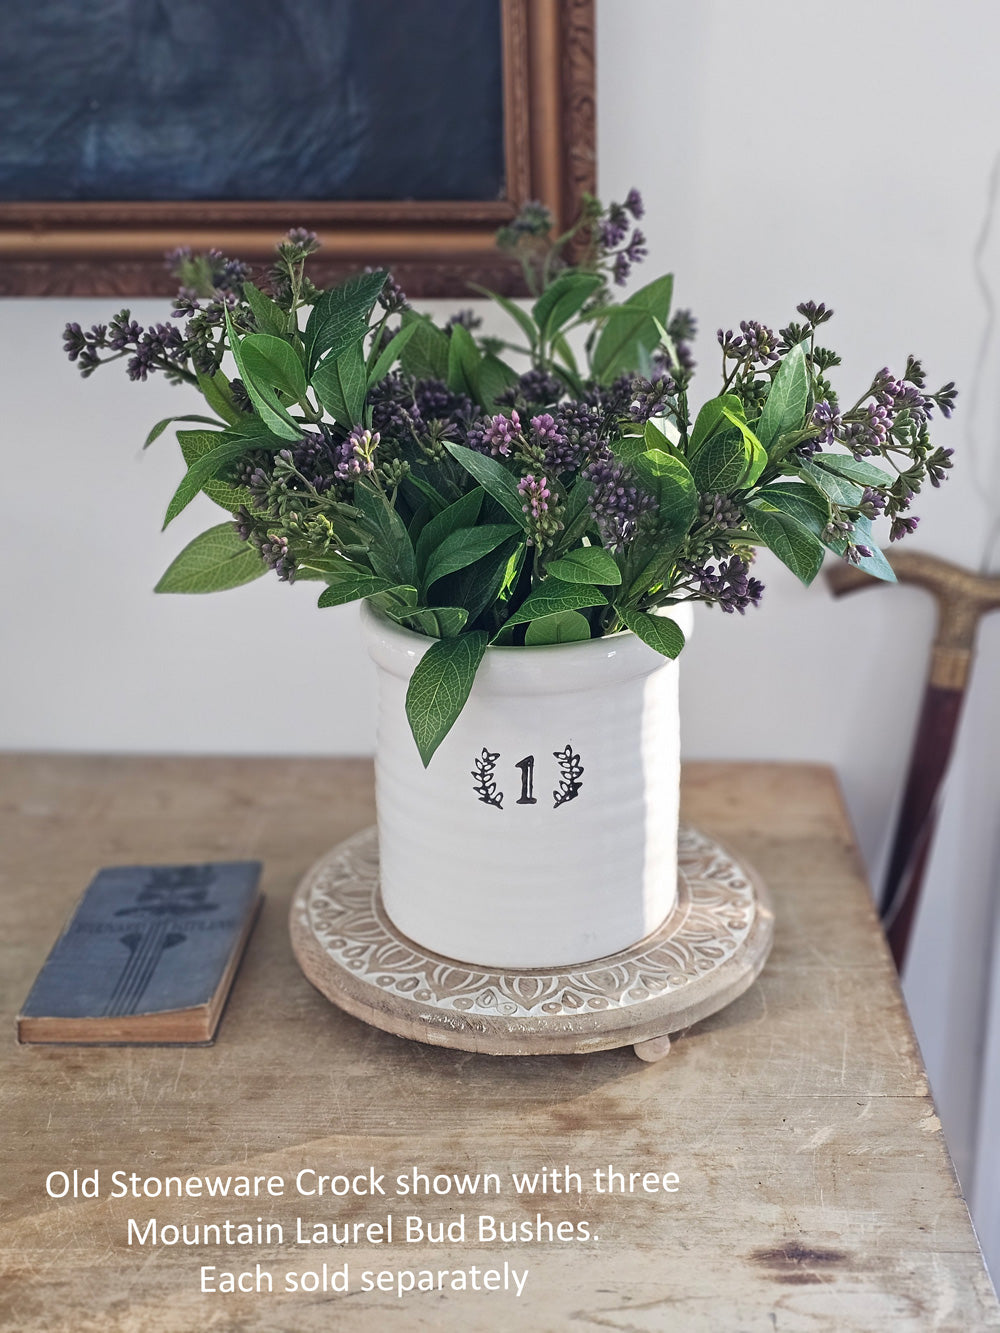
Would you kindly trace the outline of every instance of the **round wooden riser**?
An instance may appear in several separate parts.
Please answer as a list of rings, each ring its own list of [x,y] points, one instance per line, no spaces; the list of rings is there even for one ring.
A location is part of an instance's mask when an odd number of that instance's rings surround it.
[[[629,949],[578,966],[495,972],[430,953],[399,932],[384,914],[379,893],[377,835],[373,826],[333,848],[303,879],[293,900],[290,922],[293,951],[307,978],[337,1006],[382,1030],[430,1044],[495,1055],[582,1053],[633,1045],[639,1058],[657,1061],[669,1052],[669,1037],[729,1004],[752,984],[764,965],[773,939],[773,916],[767,894],[756,874],[704,834],[682,826],[679,845],[679,890],[677,907],[657,930]]]

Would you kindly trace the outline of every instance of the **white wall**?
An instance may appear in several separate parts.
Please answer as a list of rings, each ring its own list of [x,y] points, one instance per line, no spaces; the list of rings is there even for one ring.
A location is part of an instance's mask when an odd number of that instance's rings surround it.
[[[925,0],[841,0],[835,7],[783,0],[752,6],[715,0],[598,0],[599,152],[602,194],[619,197],[637,183],[648,199],[649,275],[672,268],[678,300],[700,316],[701,394],[716,392],[714,329],[753,316],[778,327],[804,298],[824,300],[837,311],[828,336],[846,361],[838,381],[847,397],[884,364],[901,368],[908,351],[922,354],[934,383],[954,377],[962,390],[957,417],[937,433],[958,455],[953,480],[916,507],[924,519],[913,546],[977,567],[1000,499],[996,417],[1000,348],[973,262],[1000,143],[1000,88],[995,71],[1000,9],[984,0],[937,5]],[[0,745],[9,748],[341,753],[369,752],[373,727],[372,684],[354,633],[354,610],[314,611],[315,588],[264,581],[215,597],[154,597],[150,588],[179,547],[221,513],[198,501],[162,536],[156,530],[182,467],[169,436],[139,457],[144,432],[157,416],[196,408],[194,399],[159,382],[136,387],[108,370],[83,383],[58,350],[62,324],[107,317],[113,301],[8,301],[0,307],[4,520],[1,564]],[[821,584],[807,591],[771,560],[761,560],[766,604],[743,619],[705,612],[687,654],[685,741],[689,757],[817,759],[837,766],[868,866],[879,870],[922,684],[933,613],[923,593],[880,587],[835,604]],[[987,626],[906,987],[956,1160],[971,1191],[976,1125],[974,1083],[982,1056],[988,902],[998,883],[998,626]],[[1000,1167],[995,1156],[977,1187],[984,1237],[1000,1269],[1000,1216],[984,1207]],[[995,301],[1000,285],[1000,241],[993,227],[981,249],[980,273]],[[163,318],[160,302],[133,303],[139,319]]]

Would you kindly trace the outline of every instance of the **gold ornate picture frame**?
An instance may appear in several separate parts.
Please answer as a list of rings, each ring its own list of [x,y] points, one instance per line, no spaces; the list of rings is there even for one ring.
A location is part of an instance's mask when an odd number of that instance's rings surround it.
[[[311,267],[317,281],[327,282],[369,264],[389,267],[410,296],[458,296],[474,281],[512,295],[520,290],[520,271],[494,248],[494,233],[528,199],[541,199],[552,211],[559,229],[576,217],[582,194],[595,188],[594,0],[499,0],[503,99],[503,188],[501,197],[489,200],[248,200],[0,201],[0,295],[169,295],[174,285],[163,265],[164,253],[182,244],[201,250],[214,247],[254,263],[265,263],[277,238],[292,225],[316,230],[324,244]]]

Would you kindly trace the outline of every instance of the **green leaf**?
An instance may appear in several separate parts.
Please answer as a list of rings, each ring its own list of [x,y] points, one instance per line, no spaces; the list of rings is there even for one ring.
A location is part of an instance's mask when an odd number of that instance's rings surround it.
[[[750,489],[762,474],[768,463],[768,454],[746,422],[741,411],[739,416],[727,408],[723,408],[723,416],[741,432],[749,456],[746,470],[740,480],[739,489]]]
[[[406,346],[420,328],[420,323],[415,321],[400,328],[381,352],[368,374],[367,385],[369,389],[384,378],[395,361],[400,357]]]
[[[168,506],[163,525],[164,529],[185,508],[208,480],[215,478],[221,468],[257,446],[256,441],[242,437],[234,439],[225,433],[219,433],[219,442],[206,452],[195,458],[175,492]]]
[[[874,577],[887,582],[897,582],[896,576],[885,555],[874,540],[871,520],[861,517],[854,521],[854,532],[849,534],[853,543],[865,546],[873,552],[870,557],[860,557],[857,562],[852,562],[858,568]],[[846,536],[827,543],[828,548],[842,557],[847,548]]]
[[[771,454],[782,435],[801,429],[804,425],[810,394],[810,379],[804,343],[799,343],[784,357],[769,391],[762,413],[756,425],[756,435],[765,449]]]
[[[517,372],[494,354],[488,353],[480,360],[476,374],[476,397],[487,412],[496,411],[496,398],[519,379]]]
[[[390,580],[378,577],[359,569],[353,576],[349,573],[338,575],[320,595],[317,605],[320,609],[336,606],[373,596],[378,593],[392,590],[394,586]]]
[[[419,661],[411,678],[406,696],[406,712],[417,747],[425,767],[459,715],[467,700],[477,671],[487,648],[487,635],[480,630],[454,638],[436,640]]]
[[[665,275],[644,287],[618,306],[612,306],[601,312],[605,321],[592,356],[592,371],[601,384],[609,384],[620,375],[638,369],[644,352],[648,354],[658,344],[659,334],[655,320],[667,324],[672,293],[672,275]]]
[[[234,404],[228,378],[223,371],[218,370],[211,377],[201,372],[196,372],[199,389],[210,407],[225,421],[231,424],[238,421],[245,415],[237,409]]]
[[[598,588],[587,585],[564,583],[554,578],[547,578],[535,587],[519,608],[507,621],[508,625],[526,623],[534,619],[564,611],[596,606],[607,605],[607,599]]]
[[[401,321],[404,328],[416,323],[417,328],[404,349],[400,359],[403,371],[417,379],[432,379],[445,380],[448,372],[449,338],[425,317],[411,310],[403,311]]]
[[[530,622],[525,633],[525,644],[529,646],[546,645],[587,640],[591,639],[591,627],[586,618],[576,610],[570,610],[538,618]]]
[[[536,301],[532,313],[544,341],[551,341],[553,335],[575,315],[602,284],[604,279],[599,275],[585,273],[578,271],[570,271],[556,278]]]
[[[863,487],[833,474],[816,466],[810,461],[804,459],[796,462],[797,470],[808,482],[831,501],[841,506],[852,507],[860,503],[863,492]]]
[[[784,513],[754,507],[752,520],[753,530],[762,542],[807,586],[812,582],[821,567],[824,556],[824,547],[817,537],[794,518]]]
[[[262,576],[267,570],[256,549],[240,538],[231,522],[226,522],[202,533],[191,541],[178,555],[157,583],[155,591],[159,593],[207,593],[239,586]]]
[[[538,337],[537,327],[532,317],[512,300],[487,288],[475,283],[469,283],[470,288],[489,298],[502,308],[519,326],[529,343],[529,348],[533,351],[537,343]]]
[[[242,285],[243,295],[250,307],[260,332],[285,338],[290,331],[291,316],[252,282],[246,280]]]
[[[150,430],[143,444],[144,449],[150,446],[155,440],[161,436],[168,426],[175,422],[195,422],[207,424],[216,428],[224,426],[225,423],[214,418],[193,414],[186,414],[162,419]]]
[[[511,560],[524,551],[524,544],[520,537],[512,537],[478,561],[440,580],[436,585],[435,594],[440,601],[450,605],[461,606],[467,610],[471,622],[499,598],[510,568]]]
[[[481,354],[471,334],[461,323],[452,325],[449,344],[447,383],[453,393],[464,394],[478,401],[477,383],[478,371]]]
[[[635,610],[621,610],[621,617],[627,628],[654,650],[671,659],[676,658],[684,647],[685,637],[682,631],[675,621],[666,616],[658,616]]]
[[[830,521],[831,513],[829,500],[809,484],[797,482],[782,482],[763,487],[748,503],[748,508],[754,510],[763,508],[777,510],[795,519],[820,539]]]
[[[740,430],[734,427],[728,427],[713,434],[694,460],[691,469],[696,486],[700,493],[726,493],[738,487],[750,464],[750,450]]]
[[[493,458],[447,440],[443,440],[444,445],[452,455],[483,488],[494,499],[515,518],[523,529],[527,531],[527,520],[524,510],[524,502],[517,488],[517,483],[511,473]]]
[[[728,411],[738,418],[745,418],[742,402],[737,396],[730,394],[723,394],[705,403],[698,413],[687,447],[687,456],[689,461],[693,460],[708,439],[727,418],[724,413]]]
[[[229,344],[245,387],[262,420],[270,430],[283,439],[299,441],[303,433],[301,426],[294,421],[273,392],[265,386],[258,386],[254,380],[242,352],[242,343],[233,326],[228,307],[223,311]]]
[[[366,380],[363,350],[361,343],[357,341],[337,356],[330,356],[317,367],[312,376],[312,385],[323,407],[342,425],[349,428],[360,423],[366,395]]]
[[[658,502],[657,523],[660,531],[668,533],[677,542],[686,535],[698,512],[699,496],[694,477],[684,460],[659,449],[648,449],[633,459],[633,465],[640,478]]]
[[[563,552],[574,548],[593,524],[593,518],[588,502],[593,493],[593,485],[581,476],[569,488],[563,518],[563,530],[557,540],[557,551]]]
[[[269,334],[259,333],[247,335],[242,341],[241,350],[245,366],[252,376],[257,387],[271,389],[285,394],[295,403],[305,397],[306,389],[305,373],[299,357],[287,341]]]
[[[202,492],[214,502],[231,513],[235,513],[241,506],[251,506],[251,497],[247,488],[214,478],[204,481],[201,487]],[[177,431],[177,438],[185,463],[189,468],[199,458],[216,447],[220,440],[220,431]],[[255,439],[251,442],[251,447],[258,447],[259,441]],[[235,433],[231,430],[227,437],[233,437]],[[278,445],[284,442],[274,441]]]
[[[416,558],[418,570],[422,575],[430,555],[450,534],[460,529],[473,527],[477,521],[485,492],[478,486],[442,510],[429,520],[421,532],[416,545]]]
[[[415,471],[411,471],[404,480],[404,485],[412,485],[430,505],[432,513],[438,514],[448,507],[449,501],[430,483],[425,478],[418,475]]]
[[[519,532],[519,528],[508,524],[500,525],[489,524],[476,527],[467,527],[452,532],[433,550],[428,559],[424,576],[424,586],[428,588],[438,579],[471,565],[494,550],[505,541]]]
[[[312,372],[321,358],[328,356],[336,359],[353,344],[362,342],[367,331],[371,312],[388,274],[384,269],[374,273],[355,275],[337,287],[323,293],[315,303],[310,313],[303,336],[308,372]]]
[[[360,513],[364,524],[376,539],[368,554],[376,574],[389,579],[395,584],[412,585],[416,583],[416,561],[409,535],[400,516],[382,492],[365,478],[359,478],[354,484],[353,503]]]
[[[813,465],[864,487],[884,487],[892,484],[893,478],[884,470],[868,463],[845,455],[820,453],[812,456],[811,461]]]
[[[612,554],[601,546],[592,546],[575,549],[547,565],[546,574],[567,583],[612,586],[620,585],[622,580],[621,572]]]
[[[414,610],[405,618],[408,626],[430,637],[445,639],[453,639],[461,632],[468,620],[468,611],[461,607],[433,607]]]

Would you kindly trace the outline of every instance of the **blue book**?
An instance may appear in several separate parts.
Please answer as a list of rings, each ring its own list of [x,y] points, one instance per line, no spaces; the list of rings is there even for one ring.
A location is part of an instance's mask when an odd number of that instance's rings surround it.
[[[125,1044],[210,1044],[214,1039],[221,1015],[260,906],[260,862],[247,861],[190,865],[109,867],[101,870],[88,887],[41,970],[16,1022],[19,1043]]]

